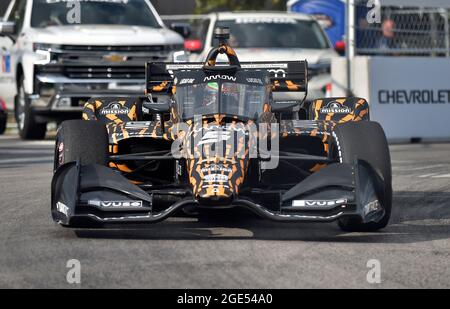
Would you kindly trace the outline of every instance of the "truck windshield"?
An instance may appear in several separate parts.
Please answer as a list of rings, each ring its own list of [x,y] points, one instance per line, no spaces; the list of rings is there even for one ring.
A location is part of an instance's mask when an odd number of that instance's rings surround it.
[[[34,0],[31,21],[31,27],[38,28],[43,28],[51,26],[78,25],[76,24],[87,25],[115,25],[138,26],[157,28],[161,27],[146,0],[51,0]]]
[[[232,20],[223,20],[217,22],[216,27],[229,27],[231,34],[229,44],[235,48],[294,48],[317,49],[324,49],[329,48],[329,44],[323,32],[317,22],[306,20],[301,20],[293,18],[262,18],[256,17],[254,18],[239,18]],[[213,42],[214,47],[218,42]]]

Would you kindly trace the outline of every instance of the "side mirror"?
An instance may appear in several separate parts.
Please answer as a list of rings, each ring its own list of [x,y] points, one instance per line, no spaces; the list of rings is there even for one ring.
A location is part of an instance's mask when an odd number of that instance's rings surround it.
[[[7,36],[9,36],[15,34],[16,30],[16,26],[15,22],[0,21],[0,35]]]
[[[335,49],[336,51],[339,55],[344,56],[346,52],[346,43],[343,41],[337,41],[335,45]]]
[[[302,101],[275,101],[271,103],[271,111],[276,113],[291,112],[295,110],[299,110],[302,103]]]
[[[184,44],[185,50],[186,50],[193,53],[199,53],[202,51],[203,47],[202,41],[200,40],[185,40]]]
[[[172,23],[169,28],[181,35],[185,39],[189,37],[191,33],[191,26],[187,23]]]

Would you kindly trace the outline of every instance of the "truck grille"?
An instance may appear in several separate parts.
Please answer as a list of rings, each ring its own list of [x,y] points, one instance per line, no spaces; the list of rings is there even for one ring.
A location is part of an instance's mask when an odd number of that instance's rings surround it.
[[[145,61],[151,61],[159,62],[166,61],[170,53],[163,45],[147,46],[106,46],[84,45],[63,45],[60,51],[54,53],[54,59],[63,69],[63,74],[67,77],[75,79],[145,79]]]
[[[133,66],[65,66],[64,69],[64,75],[69,78],[76,79],[141,79],[145,79],[145,70],[144,66],[137,67]]]
[[[146,46],[106,46],[84,45],[63,45],[61,49],[64,52],[129,52],[133,53],[150,52],[159,52],[164,51],[164,45]]]

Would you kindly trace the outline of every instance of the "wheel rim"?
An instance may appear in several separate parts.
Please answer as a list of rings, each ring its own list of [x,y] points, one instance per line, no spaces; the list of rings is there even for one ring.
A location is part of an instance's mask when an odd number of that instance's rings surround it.
[[[18,120],[19,129],[22,131],[25,125],[25,116],[26,118],[25,111],[26,106],[25,108],[26,103],[25,98],[25,92],[22,85],[21,85],[19,89],[18,96],[18,104],[17,108],[18,108],[17,114]]]

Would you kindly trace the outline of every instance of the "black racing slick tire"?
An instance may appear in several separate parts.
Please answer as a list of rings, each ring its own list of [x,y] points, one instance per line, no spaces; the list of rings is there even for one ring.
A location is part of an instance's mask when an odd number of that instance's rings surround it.
[[[18,93],[15,98],[15,116],[18,127],[20,137],[24,140],[41,140],[45,138],[47,129],[47,123],[39,123],[35,120],[35,116],[31,107],[31,103],[25,92],[24,85],[24,78],[25,77],[21,76],[18,83]]]
[[[103,123],[95,121],[75,120],[70,120],[62,123],[58,130],[55,147],[54,170],[55,170],[62,165],[71,162],[78,161],[83,165],[97,164],[102,165],[106,165],[108,156],[108,151],[109,141],[106,127]]]
[[[379,222],[361,223],[360,219],[350,217],[348,218],[343,218],[338,221],[338,225],[342,230],[350,232],[370,232],[379,230],[386,227],[389,222],[392,210],[392,174],[390,154],[387,140],[384,131],[379,123],[370,121],[363,121],[359,122],[350,122],[337,125],[334,130],[335,139],[339,145],[337,155],[343,163],[348,163],[352,164],[356,158],[363,160],[370,164],[383,181],[383,187],[384,193],[383,204],[385,211],[385,215]]]

